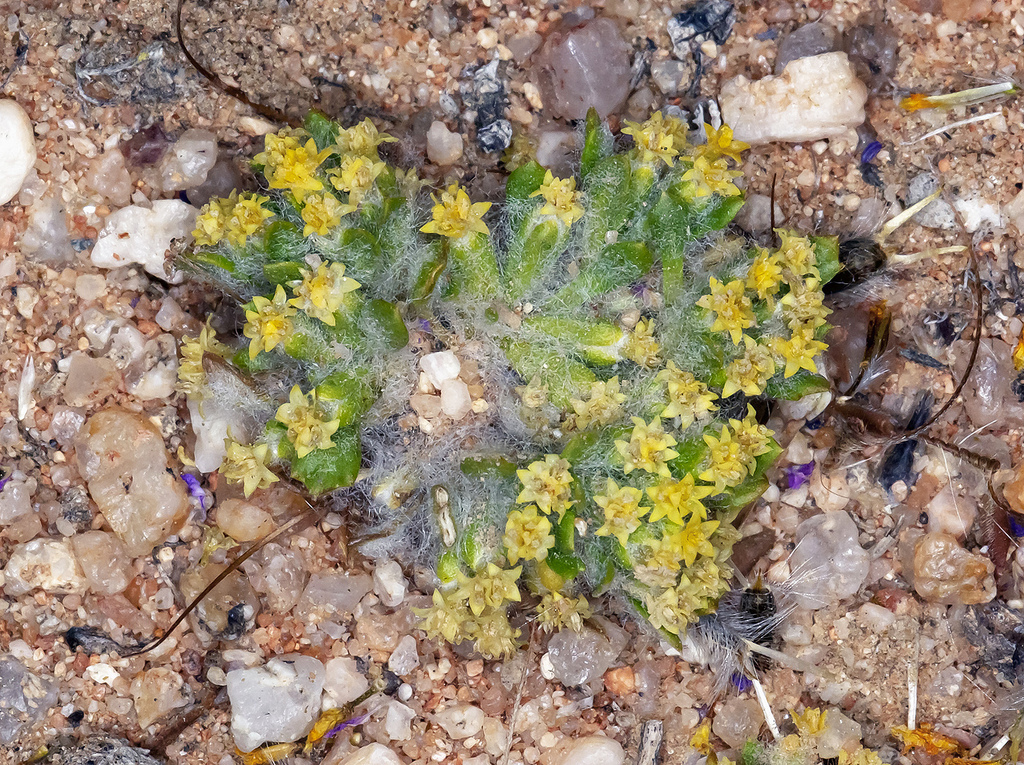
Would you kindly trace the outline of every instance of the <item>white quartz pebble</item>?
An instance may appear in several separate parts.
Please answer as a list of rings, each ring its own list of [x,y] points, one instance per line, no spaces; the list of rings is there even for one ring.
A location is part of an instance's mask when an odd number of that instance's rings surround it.
[[[13,99],[0,100],[0,204],[6,204],[18,193],[34,165],[37,156],[32,123],[24,109]]]
[[[135,205],[123,208],[108,216],[91,254],[92,263],[101,268],[117,268],[132,264],[139,264],[149,273],[163,280],[179,284],[184,278],[179,272],[169,273],[165,263],[165,256],[173,241],[191,236],[198,210],[185,202],[175,199],[166,199],[153,202],[151,209]]]

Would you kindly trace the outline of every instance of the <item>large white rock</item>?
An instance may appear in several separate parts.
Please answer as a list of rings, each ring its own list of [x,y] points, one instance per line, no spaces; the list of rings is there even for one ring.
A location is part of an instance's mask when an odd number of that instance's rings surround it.
[[[831,52],[791,61],[779,76],[768,76],[753,82],[741,75],[726,82],[722,87],[719,99],[723,121],[733,129],[735,139],[754,145],[778,141],[795,143],[830,138],[851,137],[851,132],[865,120],[864,106],[868,95],[866,86],[857,78],[845,52]]]
[[[179,283],[184,279],[180,272],[169,273],[165,265],[165,255],[174,240],[191,237],[199,210],[182,201],[173,199],[153,201],[151,209],[135,205],[123,208],[108,216],[91,253],[92,264],[102,268],[117,268],[132,264],[139,264],[149,273],[170,283]]]
[[[37,155],[32,123],[24,109],[13,99],[0,100],[0,204],[5,204],[17,195],[35,163]]]
[[[37,588],[50,593],[64,594],[85,592],[88,584],[67,540],[36,539],[15,547],[4,570],[4,588],[7,595],[18,596]]]
[[[607,737],[594,735],[576,739],[564,746],[551,760],[551,765],[622,765],[625,760],[625,752],[619,743]]]
[[[231,730],[237,747],[245,753],[267,742],[291,742],[305,736],[311,729],[320,710],[324,678],[324,665],[316,659],[296,654],[273,658],[263,667],[233,670],[227,674],[227,690],[231,705]]]

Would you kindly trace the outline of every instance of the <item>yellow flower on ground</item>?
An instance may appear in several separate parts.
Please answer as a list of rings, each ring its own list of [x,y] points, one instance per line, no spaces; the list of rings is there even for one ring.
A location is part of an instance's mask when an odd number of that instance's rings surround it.
[[[802,713],[798,713],[794,710],[790,710],[790,715],[795,726],[801,736],[806,737],[815,736],[825,731],[827,711],[816,708],[806,708]]]
[[[201,208],[199,215],[197,216],[193,232],[194,244],[201,247],[206,246],[215,246],[225,237],[231,213],[236,201],[237,191],[233,190],[227,198],[214,198]]]
[[[203,365],[203,357],[207,352],[224,358],[231,352],[228,347],[218,341],[208,319],[197,337],[183,336],[180,347],[181,359],[178,369],[178,390],[189,396],[195,396],[201,393],[206,380],[206,375]]]
[[[832,311],[823,305],[824,294],[819,285],[819,280],[812,277],[805,280],[800,280],[793,284],[787,294],[779,300],[783,316],[792,332],[802,329],[814,330],[826,323],[826,318]]]
[[[285,128],[276,133],[269,133],[264,136],[264,151],[257,154],[253,160],[255,164],[264,166],[264,174],[269,178],[274,171],[284,160],[287,151],[297,149],[302,146],[301,140],[309,139],[304,130]]]
[[[290,283],[296,296],[288,302],[314,319],[318,319],[328,325],[334,327],[336,322],[335,314],[343,303],[345,294],[355,291],[361,286],[359,282],[345,276],[345,264],[333,262],[329,264],[321,263],[315,273],[301,269],[302,280]]]
[[[575,503],[570,498],[570,485],[574,479],[569,471],[570,463],[565,459],[549,453],[543,460],[534,461],[525,469],[517,469],[517,475],[523,487],[516,501],[523,504],[535,503],[540,510],[546,514],[554,512],[561,518],[565,511]]]
[[[709,413],[718,410],[713,402],[718,398],[717,394],[709,390],[706,384],[697,380],[691,373],[678,369],[670,359],[663,370],[658,373],[655,379],[665,384],[668,404],[659,416],[665,419],[680,417],[680,429],[686,429],[696,421],[706,419]]]
[[[814,331],[802,328],[798,331],[794,331],[790,339],[774,338],[770,341],[771,350],[785,361],[784,377],[789,378],[802,369],[817,374],[817,369],[814,359],[818,354],[827,349],[827,344],[814,339]]]
[[[265,202],[269,201],[269,197],[248,193],[242,195],[232,207],[226,228],[226,239],[237,247],[245,244],[247,238],[261,228],[266,220],[274,216],[274,212],[262,206]]]
[[[769,309],[774,308],[775,297],[778,293],[783,280],[782,267],[778,256],[766,250],[761,249],[755,257],[748,271],[746,287],[755,293],[759,299],[766,301]]]
[[[732,128],[724,124],[717,130],[705,122],[704,128],[707,139],[707,143],[697,149],[709,160],[713,160],[723,157],[728,157],[738,164],[741,160],[741,153],[749,149],[750,145],[744,142],[734,140]]]
[[[630,534],[640,527],[640,518],[650,509],[639,505],[643,494],[642,490],[628,486],[619,487],[613,479],[607,478],[605,493],[594,497],[595,503],[603,509],[604,523],[595,533],[599,536],[613,536],[625,547]]]
[[[640,366],[647,368],[652,368],[658,365],[660,347],[653,335],[654,329],[654,318],[639,320],[633,330],[627,337],[623,355]]]
[[[664,630],[674,634],[679,634],[690,622],[690,614],[680,606],[680,600],[678,592],[673,588],[669,587],[660,592],[649,590],[644,594],[644,605],[648,612],[648,621],[657,629]]]
[[[339,155],[349,154],[366,156],[373,159],[377,159],[377,148],[381,143],[398,141],[397,139],[388,134],[380,132],[369,118],[365,118],[364,121],[350,128],[341,130],[337,139],[335,147]]]
[[[537,620],[543,630],[549,632],[560,630],[566,627],[576,632],[582,631],[584,621],[592,616],[592,611],[586,598],[581,596],[575,598],[563,595],[557,591],[549,591],[544,593],[537,608]]]
[[[690,516],[703,520],[707,518],[707,511],[701,500],[713,493],[713,487],[702,485],[696,485],[692,475],[687,474],[680,480],[667,479],[654,486],[648,487],[646,491],[654,505],[649,520],[651,524],[665,518],[678,525],[683,525]]]
[[[350,205],[358,206],[367,193],[371,190],[378,176],[387,168],[383,161],[376,161],[369,157],[360,155],[347,154],[342,156],[340,166],[329,171],[332,185],[337,189],[348,194],[348,201]]]
[[[660,417],[655,417],[648,426],[642,418],[633,417],[634,428],[629,441],[615,440],[615,448],[624,461],[624,471],[627,475],[634,470],[638,469],[670,478],[671,474],[667,462],[680,455],[672,447],[678,444],[674,437],[664,431]]]
[[[675,579],[682,566],[681,557],[674,543],[669,538],[657,538],[647,542],[650,552],[648,557],[644,564],[646,570],[645,575],[651,582],[656,581],[666,586],[675,585]]]
[[[756,414],[752,406],[748,404],[746,417],[742,421],[730,418],[729,423],[733,430],[736,441],[740,444],[742,450],[749,456],[748,468],[752,473],[756,465],[755,458],[771,451],[774,432],[765,426],[757,423]]]
[[[551,533],[552,525],[546,516],[540,514],[536,505],[530,505],[523,509],[511,511],[507,518],[503,542],[510,564],[514,564],[521,560],[527,561],[532,560],[543,561],[547,556],[548,550],[554,545],[555,539]]]
[[[706,756],[710,754],[712,750],[710,743],[710,735],[711,729],[709,723],[705,721],[697,729],[691,738],[690,743],[691,748]]]
[[[433,219],[419,229],[425,233],[432,233],[456,239],[471,233],[490,233],[481,217],[492,207],[489,202],[472,203],[466,191],[454,183],[440,195],[440,201],[434,196],[435,204],[432,210]]]
[[[413,608],[413,613],[421,619],[420,627],[425,630],[430,638],[435,639],[439,636],[451,643],[460,642],[468,637],[463,631],[463,626],[471,622],[471,617],[468,609],[462,601],[455,597],[446,597],[439,589],[435,589],[432,595],[433,605],[427,608]]]
[[[807,238],[782,229],[777,229],[775,233],[779,236],[780,244],[777,253],[779,262],[794,275],[798,277],[810,275],[817,279],[821,279],[816,266],[816,255],[813,246]]]
[[[246,324],[243,329],[244,336],[250,338],[249,351],[250,360],[255,359],[260,352],[269,352],[278,346],[286,342],[293,332],[294,326],[291,317],[297,313],[296,309],[289,305],[287,295],[282,285],[278,284],[272,300],[259,296],[254,297],[252,301],[253,309],[245,309]]]
[[[264,171],[271,189],[282,189],[291,191],[297,199],[302,200],[307,193],[322,191],[323,183],[317,176],[317,170],[322,163],[332,152],[330,148],[318,151],[314,140],[310,138],[304,145],[296,148],[285,148],[281,160],[273,166],[267,165]]]
[[[734,344],[740,344],[744,330],[754,326],[755,319],[750,298],[745,295],[745,287],[742,281],[738,280],[722,283],[712,276],[709,281],[710,293],[702,296],[695,304],[715,314],[715,318],[711,328],[712,332],[728,332]]]
[[[302,235],[307,237],[314,233],[321,236],[327,236],[330,231],[341,223],[342,217],[357,209],[354,205],[340,203],[333,194],[311,194],[305,197],[301,213],[305,225]]]
[[[340,422],[337,418],[329,421],[322,420],[316,405],[315,391],[305,395],[296,384],[290,391],[289,402],[280,406],[276,412],[275,419],[288,427],[287,436],[295,448],[297,457],[301,459],[316,450],[328,449],[334,446],[331,437],[338,429]]]
[[[666,540],[675,550],[687,567],[692,566],[699,555],[711,557],[715,556],[715,549],[709,539],[711,535],[720,525],[720,521],[702,521],[698,516],[693,515],[683,528],[667,536]]]
[[[482,617],[477,619],[469,633],[468,637],[475,641],[475,647],[481,654],[492,659],[511,654],[517,649],[516,641],[520,635],[520,631],[511,627],[506,612],[502,610],[492,610]]]
[[[665,162],[668,166],[672,166],[682,147],[677,147],[675,137],[676,133],[675,126],[668,125],[661,112],[657,111],[649,119],[642,123],[626,121],[627,127],[622,130],[623,134],[632,136],[635,142],[637,153],[643,163],[654,163],[657,159]]]
[[[485,570],[476,572],[471,578],[460,571],[455,572],[459,586],[455,596],[467,603],[473,614],[479,617],[487,607],[497,608],[509,602],[519,602],[521,598],[517,583],[522,570],[522,566],[509,570],[503,569],[493,563],[488,563]]]
[[[576,189],[576,183],[575,178],[561,179],[554,177],[551,171],[547,170],[541,187],[530,195],[532,197],[542,195],[546,203],[539,210],[540,215],[549,215],[557,217],[566,227],[570,226],[584,215],[584,209],[579,203],[581,195]]]
[[[260,443],[249,447],[229,439],[225,460],[219,472],[227,481],[233,483],[242,483],[244,495],[247,499],[256,489],[266,488],[280,479],[267,466],[269,455],[269,445]]]
[[[720,437],[716,438],[709,434],[704,435],[703,439],[710,449],[710,467],[699,475],[700,479],[714,484],[715,494],[720,493],[728,487],[734,487],[743,481],[748,473],[749,458],[742,446],[739,442],[733,439],[732,434],[728,426],[723,426]]]
[[[722,397],[727,398],[740,391],[749,396],[758,396],[763,392],[768,381],[775,373],[776,367],[774,357],[771,351],[745,334],[743,340],[746,348],[743,356],[729,363],[726,368],[726,381],[723,387]]]
[[[691,199],[701,198],[715,194],[728,197],[738,196],[742,193],[733,181],[743,175],[742,171],[729,170],[725,159],[716,159],[711,161],[703,155],[699,155],[694,158],[692,167],[683,174],[682,180],[691,183],[683,193]]]
[[[609,424],[621,418],[623,414],[622,403],[626,400],[626,396],[620,392],[620,385],[617,375],[606,382],[598,381],[591,383],[589,398],[585,401],[578,399],[571,399],[570,403],[576,415],[575,420],[578,428],[585,429],[593,425],[599,426]]]

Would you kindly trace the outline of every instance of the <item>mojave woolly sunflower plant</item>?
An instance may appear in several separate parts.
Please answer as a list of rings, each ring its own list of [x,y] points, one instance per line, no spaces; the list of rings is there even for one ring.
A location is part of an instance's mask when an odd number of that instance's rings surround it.
[[[204,451],[202,463],[252,495],[288,474],[315,495],[332,493],[361,516],[364,554],[431,563],[438,576],[433,605],[420,614],[429,633],[454,642],[470,640],[487,656],[509,653],[524,637],[509,615],[533,608],[543,628],[581,627],[602,595],[618,596],[671,641],[716,604],[728,581],[735,514],[763,492],[779,447],[759,415],[771,398],[793,399],[829,388],[816,369],[826,325],[821,288],[838,270],[836,240],[778,232],[779,247],[763,249],[722,233],[742,204],[737,163],[744,148],[725,127],[690,133],[681,121],[658,113],[642,124],[629,123],[618,141],[593,113],[587,120],[578,176],[563,179],[531,160],[510,172],[502,205],[475,200],[456,182],[428,194],[416,178],[381,161],[377,146],[391,139],[367,121],[346,129],[314,113],[302,129],[270,134],[254,162],[262,191],[212,201],[202,210],[188,264],[221,287],[243,323],[235,336],[205,334],[185,343],[182,383]]]

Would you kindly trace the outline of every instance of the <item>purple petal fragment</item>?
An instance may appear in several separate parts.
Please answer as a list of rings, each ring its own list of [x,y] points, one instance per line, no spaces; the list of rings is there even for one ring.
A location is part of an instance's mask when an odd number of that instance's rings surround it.
[[[863,149],[861,162],[866,163],[870,163],[878,154],[883,147],[879,141],[872,141]]]
[[[796,489],[801,487],[809,480],[814,470],[815,463],[811,462],[801,465],[794,465],[787,467],[785,471],[787,480],[788,490]]]
[[[740,693],[746,692],[748,690],[752,687],[752,681],[740,672],[734,672],[731,677],[731,682]]]
[[[201,509],[205,511],[207,509],[205,504],[206,500],[206,496],[197,477],[189,473],[182,473],[181,476],[188,487],[190,495],[199,502]]]
[[[370,715],[367,713],[353,718],[351,718],[340,723],[325,734],[324,740],[332,738],[347,728],[360,725],[368,719]]]
[[[1008,527],[1013,536],[1017,538],[1024,536],[1024,519],[1019,518],[1012,514],[1008,513],[1007,515]]]

